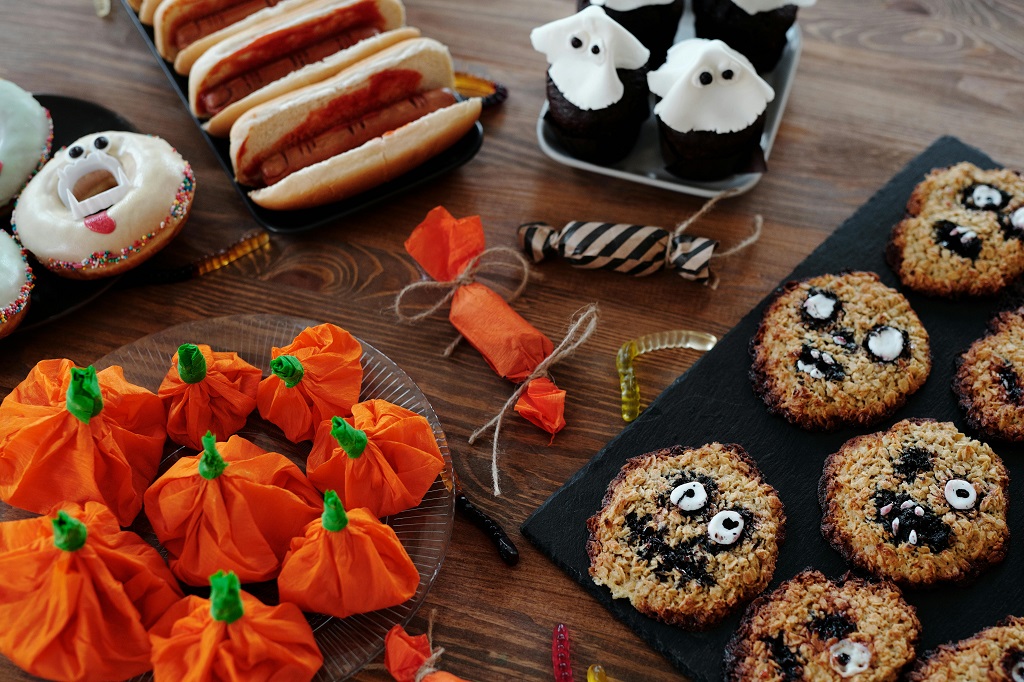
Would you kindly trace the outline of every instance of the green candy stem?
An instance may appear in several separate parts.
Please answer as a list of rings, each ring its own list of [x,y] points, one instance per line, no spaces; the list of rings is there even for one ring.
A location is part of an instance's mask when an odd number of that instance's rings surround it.
[[[211,592],[210,596],[211,608],[211,615],[214,620],[229,623],[235,622],[244,615],[244,609],[240,594],[240,580],[234,572],[227,572],[220,571],[210,576]]]
[[[65,551],[75,551],[79,549],[85,544],[87,536],[87,529],[84,523],[68,515],[65,511],[61,510],[52,521],[54,536],[54,545],[58,548]]]
[[[207,371],[207,366],[206,361],[198,347],[194,344],[187,343],[179,346],[177,353],[178,357],[178,370],[179,376],[183,382],[190,384],[198,383],[206,377]]]
[[[356,429],[341,417],[336,416],[332,418],[332,424],[331,433],[341,448],[345,451],[349,458],[357,458],[361,456],[367,445],[368,440],[364,431]]]
[[[325,507],[321,518],[323,528],[328,531],[335,532],[342,530],[348,525],[348,518],[345,510],[336,492],[332,490],[325,492],[324,503]]]
[[[216,448],[216,438],[212,432],[208,431],[202,438],[204,449],[200,459],[198,468],[200,475],[207,479],[214,479],[221,475],[229,464],[224,460]]]
[[[293,388],[303,379],[304,373],[304,369],[301,363],[295,356],[289,355],[281,355],[271,360],[270,365],[271,372],[282,380],[287,388]]]
[[[70,384],[66,394],[66,409],[73,415],[82,422],[88,424],[91,418],[99,414],[104,406],[99,385],[95,370],[93,365],[83,369],[74,367],[70,371]]]

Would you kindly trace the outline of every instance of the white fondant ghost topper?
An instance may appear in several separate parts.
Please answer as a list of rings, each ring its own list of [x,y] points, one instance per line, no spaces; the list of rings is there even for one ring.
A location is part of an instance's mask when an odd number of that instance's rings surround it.
[[[646,63],[651,53],[640,41],[606,14],[602,8],[592,5],[574,15],[536,28],[531,33],[531,42],[534,48],[545,55],[550,65],[549,73],[554,83],[569,102],[583,110],[594,110],[606,108],[622,98],[625,88],[616,73],[616,69],[638,69]]]
[[[732,0],[735,5],[742,9],[748,14],[752,15],[763,12],[772,11],[787,5],[794,5],[800,7],[807,7],[815,4],[816,0]]]
[[[721,41],[695,38],[678,43],[669,50],[666,61],[660,68],[647,74],[649,89],[663,99],[654,106],[654,111],[666,125],[678,132],[705,131],[727,133],[743,130],[755,122],[775,95],[771,86],[759,77],[748,59]]]

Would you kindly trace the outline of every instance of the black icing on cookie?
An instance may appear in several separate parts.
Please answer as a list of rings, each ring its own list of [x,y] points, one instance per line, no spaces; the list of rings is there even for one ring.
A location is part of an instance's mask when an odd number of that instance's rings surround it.
[[[805,344],[795,365],[798,371],[806,374],[815,379],[824,379],[828,381],[840,381],[846,375],[842,367],[831,353],[810,346]]]
[[[982,243],[975,231],[969,227],[963,226],[948,220],[939,220],[934,225],[935,240],[939,245],[948,249],[959,256],[973,260],[979,256],[982,248]]]
[[[919,474],[932,470],[932,455],[926,449],[919,447],[910,447],[903,450],[901,456],[895,463],[893,468],[896,475],[908,481],[913,481]]]
[[[855,339],[855,334],[852,330],[843,328],[834,331],[829,335],[829,339],[835,344],[848,352],[856,351],[859,347]]]
[[[1000,215],[1000,223],[1005,238],[1009,239],[1024,240],[1024,207]]]
[[[904,494],[897,494],[889,490],[877,490],[875,496],[877,513],[875,521],[883,526],[889,533],[889,541],[894,544],[908,543],[912,545],[927,546],[933,551],[940,552],[949,548],[951,529],[935,512]]]
[[[834,639],[842,639],[856,630],[856,624],[844,613],[828,613],[830,614],[816,615],[808,624],[808,629],[819,636],[823,640]]]
[[[1004,361],[996,370],[1000,381],[1006,393],[1007,401],[1019,405],[1024,404],[1024,388],[1022,388],[1019,378],[1011,363]]]
[[[1001,211],[1010,201],[1013,196],[991,185],[983,184],[973,184],[964,189],[961,195],[961,202],[965,208],[975,210]]]
[[[654,518],[650,515],[639,517],[631,512],[626,515],[625,521],[632,534],[631,540],[638,557],[647,562],[652,571],[663,581],[672,580],[681,586],[690,581],[707,586],[715,584],[715,579],[706,571],[706,558],[696,554],[694,550],[700,543],[699,539],[691,540],[674,547],[670,546],[652,525]],[[676,580],[671,573],[674,569],[681,576]]]
[[[783,634],[781,632],[774,636],[761,639],[767,646],[771,661],[776,665],[784,681],[788,682],[800,680],[803,674],[803,665],[799,653],[785,645]]]

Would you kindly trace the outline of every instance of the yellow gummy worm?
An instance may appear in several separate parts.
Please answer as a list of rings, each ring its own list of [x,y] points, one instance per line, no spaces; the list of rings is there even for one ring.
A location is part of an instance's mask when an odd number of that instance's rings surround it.
[[[623,420],[631,423],[640,413],[640,390],[633,368],[633,360],[641,354],[659,350],[684,348],[705,351],[711,350],[717,342],[717,337],[711,334],[688,330],[672,330],[642,336],[624,343],[619,349],[616,360],[616,364],[620,380]]]
[[[587,682],[607,682],[607,677],[603,667],[599,664],[593,664],[588,668],[587,675]]]

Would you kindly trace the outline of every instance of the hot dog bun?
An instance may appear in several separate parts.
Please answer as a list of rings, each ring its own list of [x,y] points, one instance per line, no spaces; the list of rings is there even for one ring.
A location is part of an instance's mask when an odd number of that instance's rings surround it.
[[[255,186],[262,184],[261,163],[279,151],[283,145],[313,136],[317,131],[302,130],[310,120],[321,118],[346,124],[345,103],[371,97],[385,79],[392,78],[410,82],[412,86],[401,97],[454,86],[452,60],[446,47],[430,38],[417,38],[396,44],[326,80],[255,107],[242,115],[231,129],[230,150],[236,177],[240,183]],[[286,210],[319,205],[347,198],[404,174],[455,143],[475,124],[480,112],[480,100],[475,98],[446,106],[375,138],[355,148],[291,173],[276,183],[250,192],[249,196],[257,204],[269,209]],[[328,108],[341,108],[328,114]],[[358,127],[359,115],[352,122]]]

